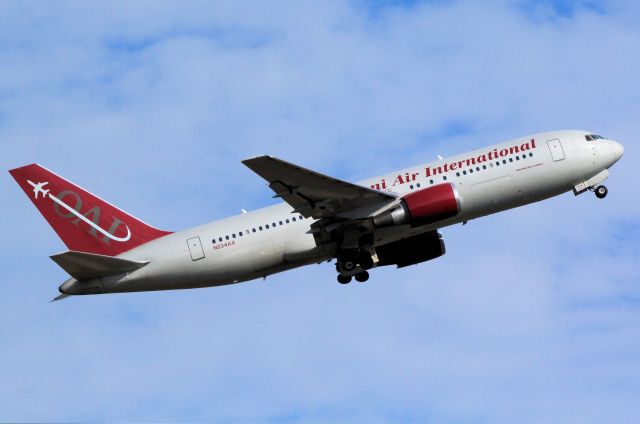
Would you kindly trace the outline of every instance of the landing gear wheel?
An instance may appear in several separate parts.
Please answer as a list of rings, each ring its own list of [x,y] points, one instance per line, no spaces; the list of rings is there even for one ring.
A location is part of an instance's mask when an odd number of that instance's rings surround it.
[[[338,257],[338,272],[341,273],[344,271],[344,273],[349,274],[355,269],[358,263],[356,255],[352,252],[345,252]]]
[[[603,185],[599,185],[601,186],[596,187],[594,191],[597,198],[602,199],[606,197],[608,193],[608,189]]]
[[[363,271],[361,272],[356,274],[355,277],[356,281],[360,282],[364,282],[368,280],[369,278],[369,274],[367,271]]]
[[[342,270],[349,272],[354,270],[356,266],[357,265],[355,261],[351,260],[346,260],[341,263]]]
[[[347,276],[340,274],[339,274],[337,278],[337,281],[341,284],[347,284],[351,282],[352,278],[351,276]]]

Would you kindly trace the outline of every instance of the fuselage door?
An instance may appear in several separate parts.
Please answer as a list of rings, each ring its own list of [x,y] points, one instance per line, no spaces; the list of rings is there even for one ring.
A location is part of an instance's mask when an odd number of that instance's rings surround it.
[[[561,143],[559,139],[552,139],[547,141],[547,143],[551,153],[553,161],[560,161],[565,159],[565,154]]]
[[[201,242],[199,237],[194,237],[187,240],[187,244],[189,249],[192,260],[196,261],[204,258],[205,256]]]

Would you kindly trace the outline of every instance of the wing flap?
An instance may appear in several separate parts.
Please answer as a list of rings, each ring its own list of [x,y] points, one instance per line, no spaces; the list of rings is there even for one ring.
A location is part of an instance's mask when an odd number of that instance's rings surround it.
[[[244,164],[268,182],[269,186],[275,193],[274,197],[281,198],[293,207],[294,211],[306,217],[312,217],[316,219],[327,218],[332,218],[339,214],[363,207],[394,200],[395,196],[331,177],[299,166],[274,157],[264,155],[242,161]]]
[[[51,256],[51,259],[56,263],[75,279],[80,280],[108,276],[136,270],[148,264],[148,262],[139,262],[108,256],[75,251],[68,251]]]

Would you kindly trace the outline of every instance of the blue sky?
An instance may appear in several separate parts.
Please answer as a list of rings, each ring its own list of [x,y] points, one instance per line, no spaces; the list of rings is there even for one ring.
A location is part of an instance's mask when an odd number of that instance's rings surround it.
[[[4,199],[0,310],[0,421],[308,421],[497,423],[506,422],[638,422],[640,389],[639,189],[634,182],[640,110],[640,4],[621,0],[606,2],[445,1],[373,2],[62,2],[50,3],[4,2],[0,4],[0,163],[5,170],[36,161],[158,227],[176,230],[274,203],[266,184],[239,162],[265,152],[352,181],[539,131],[576,128],[591,130],[624,143],[626,157],[612,169],[607,200],[567,194],[547,201],[443,230],[449,252],[440,260],[400,270],[378,269],[367,284],[337,285],[332,264],[307,267],[257,282],[199,290],[85,297],[49,304],[66,274],[46,257],[65,248],[7,173],[0,183]]]

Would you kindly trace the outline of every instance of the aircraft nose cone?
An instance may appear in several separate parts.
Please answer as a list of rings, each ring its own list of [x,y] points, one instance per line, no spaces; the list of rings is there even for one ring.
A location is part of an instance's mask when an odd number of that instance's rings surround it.
[[[613,141],[611,142],[614,156],[614,161],[617,161],[623,156],[624,152],[624,148],[620,143]]]

